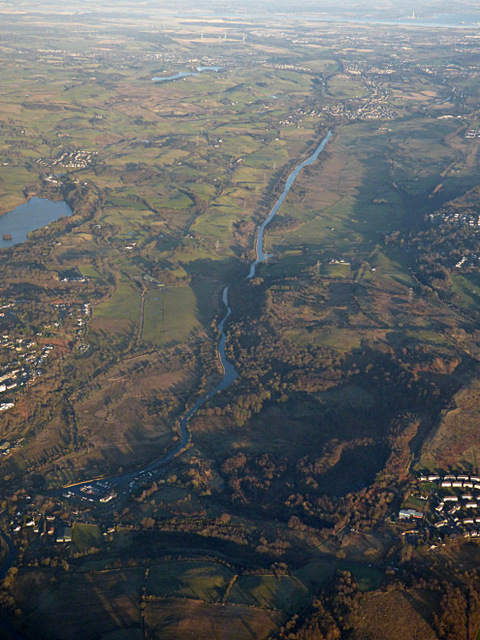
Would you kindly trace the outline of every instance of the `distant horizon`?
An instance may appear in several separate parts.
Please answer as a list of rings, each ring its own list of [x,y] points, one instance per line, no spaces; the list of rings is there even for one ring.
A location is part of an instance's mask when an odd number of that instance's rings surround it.
[[[154,0],[107,0],[100,5],[96,0],[87,0],[81,3],[77,0],[47,0],[39,3],[34,0],[25,0],[20,4],[7,0],[0,0],[0,11],[21,23],[22,15],[32,11],[56,16],[55,20],[65,21],[70,16],[85,17],[98,15],[146,20],[196,17],[217,19],[272,20],[285,18],[316,22],[330,22],[362,24],[448,28],[477,29],[480,25],[480,7],[472,1],[454,0],[450,3],[446,0],[404,0],[388,0],[381,6],[372,0],[359,0],[355,2],[348,0],[301,0],[293,6],[291,2],[267,0],[244,0],[240,3],[229,0],[185,0],[161,2]]]
[[[61,8],[65,11],[71,11],[83,14],[91,12],[129,11],[148,13],[152,11],[162,13],[195,12],[204,11],[219,15],[232,12],[236,14],[249,13],[256,15],[266,13],[291,13],[306,12],[316,14],[333,13],[332,17],[347,18],[388,18],[394,21],[411,18],[422,21],[458,16],[462,19],[472,23],[480,21],[480,6],[472,0],[386,0],[380,7],[375,0],[304,0],[295,3],[270,0],[244,0],[238,3],[231,0],[201,0],[194,2],[186,0],[159,2],[155,0],[108,0],[100,4],[95,0],[80,2],[76,0],[48,0],[41,2],[33,0],[25,0],[19,3],[11,0],[0,0],[0,11],[11,11],[17,13],[34,8],[40,12]]]

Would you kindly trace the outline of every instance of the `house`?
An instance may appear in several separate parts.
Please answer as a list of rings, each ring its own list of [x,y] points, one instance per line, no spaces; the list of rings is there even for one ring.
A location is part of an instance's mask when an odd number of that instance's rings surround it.
[[[408,519],[412,517],[415,518],[419,518],[417,519],[423,518],[423,513],[417,511],[413,509],[401,509],[398,516],[400,520],[404,519]]]
[[[64,543],[71,542],[72,538],[72,527],[68,526],[60,526],[57,531],[56,542],[59,543]]]
[[[112,493],[108,495],[101,498],[100,497],[100,502],[105,503],[107,503],[116,497],[116,493]]]

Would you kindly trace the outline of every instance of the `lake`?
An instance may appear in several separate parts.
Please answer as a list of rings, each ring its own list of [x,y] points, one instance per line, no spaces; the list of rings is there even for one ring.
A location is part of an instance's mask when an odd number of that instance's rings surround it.
[[[176,74],[172,76],[162,77],[153,77],[152,81],[156,83],[160,83],[174,81],[184,78],[188,77],[197,76],[201,73],[207,71],[218,72],[222,70],[222,67],[214,66],[200,66],[196,68],[197,72],[181,72]]]
[[[50,223],[64,217],[72,216],[73,212],[69,205],[63,201],[53,201],[43,198],[33,197],[23,204],[18,206],[14,209],[0,216],[0,247],[5,248],[25,242],[30,232],[44,227]],[[11,235],[11,240],[2,238],[4,234]]]

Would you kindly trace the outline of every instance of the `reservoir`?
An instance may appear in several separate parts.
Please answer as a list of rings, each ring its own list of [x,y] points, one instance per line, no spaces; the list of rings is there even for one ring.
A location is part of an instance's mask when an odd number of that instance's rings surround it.
[[[5,248],[25,242],[30,232],[44,227],[50,223],[64,217],[69,217],[74,213],[66,202],[62,201],[53,201],[36,197],[33,197],[25,203],[6,213],[0,216],[0,247]]]
[[[222,70],[222,67],[214,66],[200,66],[196,68],[196,72],[180,72],[174,75],[165,77],[153,77],[152,81],[156,83],[161,83],[173,81],[188,77],[197,76],[201,73],[207,71],[218,72]]]
[[[178,80],[187,77],[193,76],[197,76],[198,74],[199,73],[191,72],[180,72],[175,75],[166,77],[154,77],[153,76],[152,81],[156,83],[160,83]]]

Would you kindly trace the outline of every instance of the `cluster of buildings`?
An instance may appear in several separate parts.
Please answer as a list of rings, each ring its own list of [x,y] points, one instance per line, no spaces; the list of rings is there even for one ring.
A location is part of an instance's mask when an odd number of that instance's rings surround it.
[[[390,75],[396,72],[403,70],[403,62],[391,62],[385,61],[381,67],[376,66],[361,60],[353,60],[343,59],[342,62],[343,72],[353,75],[361,75],[365,74],[376,75]]]
[[[29,339],[17,338],[11,336],[7,333],[0,338],[0,353],[7,362],[2,368],[0,374],[0,401],[4,398],[10,398],[12,393],[22,388],[28,383],[32,383],[40,376],[44,373],[44,368],[45,362],[53,349],[52,345],[41,346],[35,341]],[[14,403],[9,401],[0,403],[0,411],[4,411],[13,407]]]
[[[52,160],[46,159],[45,158],[36,160],[38,164],[50,167],[59,167],[79,169],[83,169],[93,165],[96,161],[97,152],[95,152],[84,150],[76,150],[69,152],[63,152],[59,157]]]
[[[23,497],[28,503],[23,507],[19,506],[16,511],[10,522],[10,527],[13,534],[20,534],[21,530],[30,531],[43,537],[50,542],[64,542],[71,541],[71,525],[53,515],[43,515],[39,513],[33,503],[29,502],[32,498],[27,495]]]
[[[480,227],[480,215],[471,209],[457,210],[451,210],[447,209],[442,211],[429,214],[429,218],[432,223],[447,223],[461,226]]]
[[[7,455],[13,450],[20,446],[24,439],[25,438],[22,438],[17,441],[12,441],[12,442],[5,440],[1,442],[0,443],[0,455]]]
[[[415,509],[401,509],[398,515],[399,520],[412,520],[423,524],[422,530],[417,529],[404,532],[405,533],[426,534],[443,537],[446,535],[470,538],[480,537],[480,476],[465,474],[432,474],[420,476],[419,480],[422,485],[422,494],[418,498],[426,504],[422,512]]]
[[[465,134],[465,138],[467,139],[471,139],[480,138],[480,130],[478,129],[469,129]]]
[[[375,120],[379,119],[386,120],[393,119],[396,115],[395,111],[391,109],[383,98],[374,98],[357,109],[357,117],[369,120]]]
[[[99,501],[101,503],[105,504],[117,497],[117,493],[111,489],[110,484],[106,481],[98,481],[94,483],[81,486],[79,490],[81,493],[81,499],[91,502]],[[73,497],[75,493],[71,491],[66,491],[63,495],[64,497],[69,498]]]
[[[75,323],[71,328],[77,338],[83,333],[87,319],[91,314],[91,304],[81,304],[79,309],[78,303],[70,305],[66,303],[56,303],[51,307],[56,310],[58,320],[44,327],[44,331],[37,333],[35,338],[17,336],[10,330],[0,335],[0,412],[6,411],[14,407],[13,394],[31,384],[45,373],[47,362],[54,350],[54,346],[48,343],[48,339],[41,335],[45,332],[55,332],[68,321]],[[0,306],[0,319],[5,313],[4,309],[10,310],[15,307],[15,303],[5,303]]]
[[[480,257],[476,254],[471,254],[467,256],[463,256],[455,265],[455,268],[459,269],[464,268],[464,269],[471,268],[478,266],[478,261],[479,263]]]
[[[110,502],[117,497],[117,493],[112,488],[109,482],[105,480],[99,480],[89,484],[73,487],[63,492],[63,497],[68,499],[76,497],[80,497],[82,501],[93,502],[98,502],[105,504]]]
[[[431,502],[430,519],[434,527],[438,530],[444,532],[461,534],[465,537],[480,537],[480,477],[466,474],[458,475],[447,474],[436,479],[437,491]]]
[[[320,118],[322,114],[321,110],[313,108],[309,109],[305,109],[301,108],[297,110],[297,114],[301,116],[305,116],[313,118]]]
[[[60,521],[53,515],[41,516],[37,514],[28,514],[24,515],[21,511],[18,511],[10,523],[12,533],[18,534],[24,529],[29,530],[43,538],[50,543],[68,543],[72,541],[72,528],[71,524]]]
[[[79,338],[84,332],[86,322],[91,315],[91,305],[88,303],[80,304],[80,310],[78,304],[60,303],[54,303],[53,307],[57,309],[59,313],[59,322],[55,322],[53,326],[58,330],[63,323],[64,329],[68,321],[70,325],[68,328],[71,332],[75,333],[76,338]],[[71,280],[66,280],[62,279],[62,281],[69,281]],[[72,326],[72,321],[75,324]]]
[[[312,70],[309,68],[297,65],[291,64],[269,64],[264,66],[271,68],[279,70],[288,70],[297,72],[308,73],[312,73]]]
[[[85,505],[83,509],[77,508],[67,512],[62,504],[58,502],[45,511],[40,507],[32,502],[31,495],[22,495],[18,503],[15,512],[9,522],[10,530],[14,537],[27,536],[34,544],[47,545],[63,544],[72,542],[73,532],[76,523],[93,525],[97,524],[89,512],[89,508]],[[114,533],[114,527],[104,525],[104,536]]]
[[[323,107],[323,112],[332,116],[349,120],[363,119],[370,120],[389,120],[396,117],[395,111],[390,108],[384,97],[374,97],[365,101],[360,106],[356,106],[351,100],[347,103],[340,103],[330,104]]]

